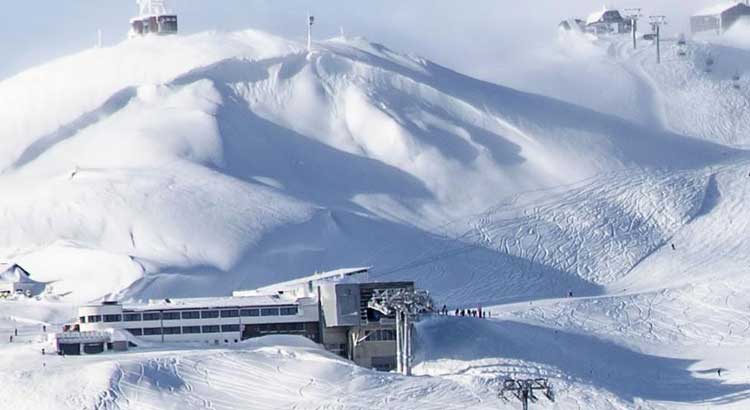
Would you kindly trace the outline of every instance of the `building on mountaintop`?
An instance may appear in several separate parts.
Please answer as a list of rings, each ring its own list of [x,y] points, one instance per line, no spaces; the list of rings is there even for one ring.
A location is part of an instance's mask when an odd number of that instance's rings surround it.
[[[177,34],[178,30],[178,20],[177,15],[170,12],[165,0],[136,0],[139,7],[139,16],[130,20],[130,26],[129,38],[138,37],[151,34],[162,35]]]
[[[559,29],[567,31],[571,31],[580,32],[584,31],[586,25],[584,21],[579,19],[571,18],[572,19],[563,20],[559,25]]]
[[[586,19],[586,30],[595,34],[617,34],[626,33],[631,30],[631,22],[629,19],[625,19],[620,12],[616,9],[609,8],[605,5],[601,10],[593,13]]]
[[[723,3],[701,10],[691,17],[690,21],[691,31],[693,35],[708,32],[712,32],[720,35],[727,31],[731,27],[739,20],[750,16],[750,6],[747,2],[731,1]]]

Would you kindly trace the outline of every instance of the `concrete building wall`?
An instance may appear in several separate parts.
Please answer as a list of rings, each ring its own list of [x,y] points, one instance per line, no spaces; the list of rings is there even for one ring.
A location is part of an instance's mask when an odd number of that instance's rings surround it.
[[[691,17],[690,23],[691,27],[691,32],[695,34],[703,32],[713,32],[720,34],[726,31],[740,19],[746,17],[750,17],[750,6],[743,3],[738,4],[725,10],[721,13],[708,15],[699,15]]]
[[[321,342],[326,349],[343,357],[349,358],[349,350],[347,346],[348,342],[348,335],[349,327],[331,327],[321,326]]]
[[[352,328],[349,333],[350,345],[350,359],[361,366],[381,370],[394,370],[396,361],[396,341],[395,343],[396,332],[394,328],[381,326],[369,326],[365,327]]]
[[[332,327],[341,326],[356,326],[360,324],[360,284],[332,284],[324,284],[319,286],[320,300],[322,311],[325,318],[326,326]]]
[[[739,20],[744,17],[750,17],[750,6],[741,3],[727,10],[721,14],[721,31],[724,32],[728,30]]]
[[[690,21],[691,25],[691,32],[694,34],[703,32],[712,31],[719,33],[721,30],[721,22],[719,16],[693,16]]]
[[[261,324],[315,322],[319,321],[318,303],[311,299],[303,299],[296,306],[298,314],[290,315],[221,317],[209,318],[183,319],[182,313],[186,312],[223,311],[237,311],[243,309],[259,309],[264,307],[247,306],[210,308],[195,308],[183,309],[177,306],[173,309],[149,310],[147,308],[140,310],[123,309],[122,305],[99,305],[83,306],[79,308],[79,325],[81,331],[99,331],[111,328],[129,330],[134,335],[148,341],[159,342],[199,342],[222,343],[227,339],[228,343],[240,340],[243,326],[247,324]],[[200,326],[201,333],[185,333],[185,328],[193,329]],[[142,320],[129,320],[129,315],[135,315]],[[145,315],[154,315],[155,319],[143,320]],[[106,318],[119,318],[115,321],[107,321]],[[233,330],[223,330],[230,326]],[[213,331],[217,326],[220,331]]]

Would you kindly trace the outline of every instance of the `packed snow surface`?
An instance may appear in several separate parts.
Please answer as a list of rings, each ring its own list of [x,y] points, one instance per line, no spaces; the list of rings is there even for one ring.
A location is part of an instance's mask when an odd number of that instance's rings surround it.
[[[340,38],[316,43],[310,54],[301,43],[254,31],[137,39],[109,48],[90,50],[29,70],[0,83],[0,188],[0,259],[19,264],[55,290],[37,298],[0,301],[0,393],[16,408],[84,409],[387,408],[392,409],[513,408],[497,399],[498,383],[507,376],[549,377],[559,390],[556,404],[538,402],[537,407],[564,409],[744,409],[748,405],[750,314],[748,186],[750,175],[747,67],[748,49],[727,42],[687,43],[682,56],[676,42],[665,42],[663,64],[655,64],[654,48],[645,42],[633,52],[627,39],[593,39],[578,32],[561,39],[557,88],[541,81],[532,94],[469,78],[429,62],[362,39]],[[407,378],[360,369],[296,338],[261,340],[230,347],[158,346],[127,353],[78,358],[42,357],[41,326],[57,326],[75,317],[75,304],[108,296],[126,300],[166,297],[213,296],[345,266],[374,266],[369,279],[413,279],[451,309],[481,305],[493,312],[493,319],[433,318],[419,324],[416,378]],[[14,343],[6,343],[14,328],[21,331]],[[717,61],[706,70],[709,55]]]

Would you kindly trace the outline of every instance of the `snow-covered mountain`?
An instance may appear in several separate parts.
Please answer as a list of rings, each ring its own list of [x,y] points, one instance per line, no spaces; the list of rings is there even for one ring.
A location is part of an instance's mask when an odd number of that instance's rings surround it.
[[[409,278],[432,291],[439,305],[491,307],[499,321],[436,319],[420,324],[417,373],[434,377],[409,379],[363,371],[295,340],[214,351],[143,352],[130,359],[91,359],[75,374],[59,361],[20,373],[0,373],[0,394],[18,396],[30,385],[51,408],[62,402],[78,408],[139,408],[176,403],[196,407],[233,408],[228,396],[257,401],[258,406],[373,408],[498,408],[495,385],[503,375],[552,377],[562,393],[556,408],[745,408],[747,401],[748,305],[750,250],[747,196],[750,183],[746,109],[750,93],[744,73],[738,81],[731,79],[748,62],[747,51],[727,44],[689,43],[681,57],[675,43],[666,42],[664,64],[656,65],[649,45],[630,52],[629,41],[566,39],[585,52],[564,51],[558,75],[569,82],[546,97],[472,79],[418,57],[402,54],[362,39],[339,38],[317,43],[310,54],[301,43],[254,31],[129,40],[114,47],[90,50],[30,70],[0,83],[0,188],[0,255],[66,295],[60,303],[29,301],[0,305],[0,334],[20,324],[29,328],[73,317],[71,304],[115,293],[120,299],[212,295],[341,266],[374,266],[369,278]],[[11,346],[0,363],[10,369],[30,361],[30,348]],[[68,390],[45,385],[46,370],[62,377],[54,383],[74,386]],[[720,56],[710,74],[704,68],[706,55]],[[249,380],[276,380],[274,390]],[[586,65],[593,75],[586,76],[572,68]]]
[[[138,297],[218,293],[318,270],[350,265],[373,264],[376,273],[429,279],[435,291],[453,301],[468,295],[485,302],[542,294],[559,295],[573,289],[589,293],[621,275],[660,244],[699,210],[708,179],[691,173],[738,154],[733,150],[560,102],[471,79],[419,58],[401,54],[363,40],[336,39],[319,43],[309,55],[300,44],[255,31],[132,40],[111,48],[90,50],[31,70],[0,83],[1,187],[9,194],[0,199],[3,254],[81,301],[113,292]],[[565,187],[568,192],[582,191],[587,200],[563,203],[553,194],[553,208],[570,215],[568,221],[555,221],[551,212],[527,212],[544,207],[546,189]],[[517,227],[496,228],[498,213],[527,213],[509,216]],[[626,201],[635,188],[649,201]],[[593,242],[583,256],[577,241]],[[519,200],[535,203],[529,207],[506,206]],[[592,213],[607,212],[609,219],[590,219]],[[624,179],[624,186],[612,187],[611,178]],[[554,240],[563,242],[546,251]]]

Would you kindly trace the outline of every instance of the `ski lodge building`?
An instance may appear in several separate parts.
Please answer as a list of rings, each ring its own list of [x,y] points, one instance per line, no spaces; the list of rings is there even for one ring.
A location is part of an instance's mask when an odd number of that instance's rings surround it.
[[[707,32],[712,32],[719,35],[724,33],[734,24],[743,17],[750,16],[750,6],[745,2],[732,1],[732,2],[720,4],[700,11],[691,17],[690,23],[692,35]]]
[[[414,282],[370,282],[366,280],[367,268],[337,270],[251,290],[236,291],[229,297],[152,300],[143,304],[126,304],[110,301],[78,307],[78,322],[68,328],[75,330],[56,334],[52,339],[60,354],[72,355],[98,353],[107,350],[121,350],[138,345],[140,341],[155,343],[191,342],[212,345],[226,345],[261,336],[282,334],[304,336],[322,345],[328,350],[348,358],[361,366],[383,370],[390,370],[396,368],[396,342],[395,319],[367,307],[375,290],[396,289],[414,290]],[[124,347],[122,340],[128,340]]]
[[[616,9],[610,9],[605,6],[599,11],[593,13],[586,19],[586,31],[596,34],[619,34],[629,32],[631,29],[631,21],[624,18],[620,12]]]

